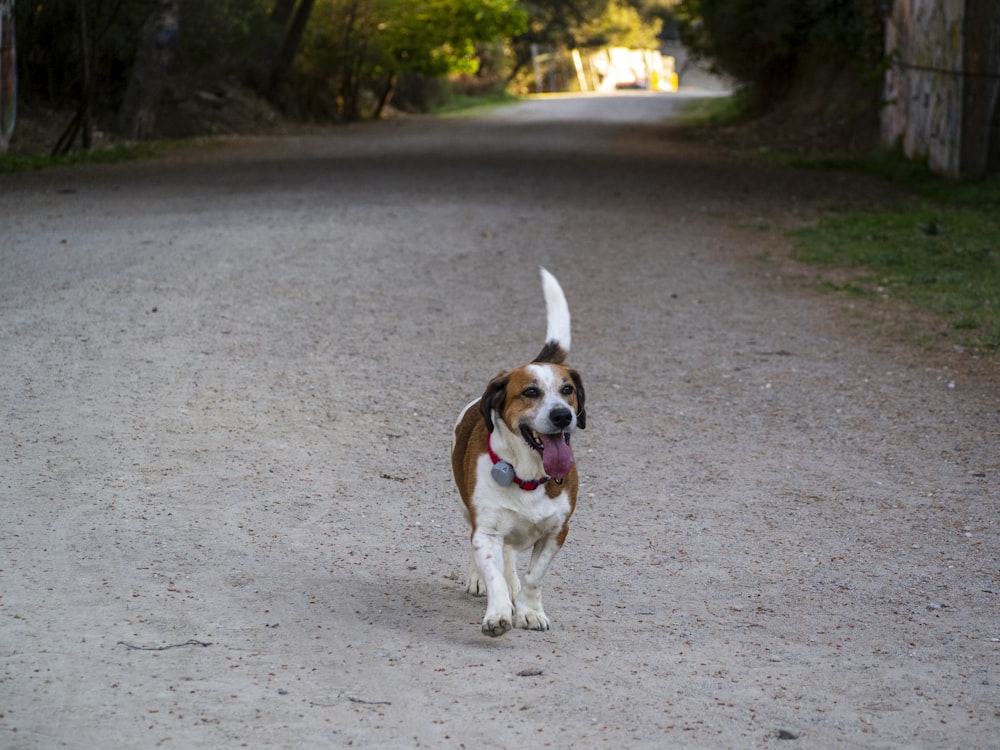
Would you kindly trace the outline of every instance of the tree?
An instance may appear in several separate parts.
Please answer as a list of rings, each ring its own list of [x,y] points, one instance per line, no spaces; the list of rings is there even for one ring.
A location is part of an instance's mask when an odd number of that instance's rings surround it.
[[[279,100],[281,91],[303,40],[309,19],[314,7],[314,0],[301,0],[296,4],[291,0],[280,0],[276,5],[271,17],[276,24],[287,24],[282,42],[273,60],[266,91],[268,97],[273,101]],[[291,11],[294,4],[294,13]]]
[[[659,45],[658,36],[662,29],[662,20],[658,18],[645,19],[636,8],[618,0],[611,0],[600,15],[581,24],[576,31],[578,45],[582,47],[596,47],[615,46],[636,49],[656,49]]]
[[[19,3],[15,10],[20,54],[17,59],[18,96],[25,112],[37,105],[60,111],[72,110],[69,120],[52,149],[56,154],[67,153],[79,143],[84,149],[92,146],[98,118],[113,120],[111,114],[119,108],[136,52],[139,30],[149,13],[151,0],[64,0],[60,2]]]
[[[531,63],[533,45],[571,49],[578,46],[577,32],[581,25],[598,16],[606,7],[608,0],[527,0],[521,3],[527,13],[528,21],[526,28],[512,39],[512,48],[514,55],[514,62],[508,80],[513,80],[522,68]]]
[[[883,27],[877,0],[682,0],[676,9],[682,25],[682,38],[692,52],[713,62],[720,70],[744,84],[752,104],[764,106],[785,97],[798,77],[808,73],[810,68],[829,65],[858,70],[864,75],[879,71],[883,54]]]
[[[378,116],[387,104],[400,74],[409,73],[432,76],[475,71],[477,64],[477,45],[509,37],[524,28],[525,18],[514,0],[320,0],[316,21],[309,31],[299,72],[319,91],[327,81],[335,80],[338,115],[344,119],[353,120],[362,117],[361,92],[368,91],[374,95],[373,115]]]
[[[0,5],[0,154],[5,153],[16,122],[17,90],[15,31],[13,11],[13,0],[1,0]]]
[[[19,53],[16,70],[22,114],[40,109],[70,112],[67,124],[54,147],[56,154],[91,145],[99,130],[113,130],[133,138],[150,138],[170,127],[184,131],[184,123],[200,117],[199,103],[227,99],[216,91],[230,89],[234,81],[250,82],[256,91],[283,105],[291,113],[324,119],[351,120],[383,113],[403,80],[413,93],[434,89],[430,81],[456,73],[475,74],[484,58],[505,60],[511,47],[525,61],[531,40],[561,41],[572,47],[580,20],[608,5],[606,0],[212,0],[40,0],[16,5]],[[0,115],[11,119],[9,45],[3,41],[0,56]],[[0,0],[0,9],[14,8],[13,0]],[[6,22],[0,29],[0,39],[12,28]]]
[[[135,140],[147,139],[153,136],[157,111],[162,95],[166,77],[171,67],[178,46],[179,0],[159,0],[140,30],[139,43],[119,117],[119,131]]]
[[[526,19],[512,0],[432,0],[419,4],[394,22],[384,26],[379,62],[372,72],[383,79],[382,94],[374,112],[377,118],[391,95],[395,79],[401,72],[431,77],[438,77],[455,73],[475,73],[479,65],[478,46],[511,37],[524,28]]]
[[[82,148],[86,150],[92,147],[94,85],[94,46],[88,22],[88,8],[85,0],[77,0],[77,19],[78,27],[80,84],[77,110],[52,149],[52,155],[63,155],[71,150],[78,134],[80,135]]]

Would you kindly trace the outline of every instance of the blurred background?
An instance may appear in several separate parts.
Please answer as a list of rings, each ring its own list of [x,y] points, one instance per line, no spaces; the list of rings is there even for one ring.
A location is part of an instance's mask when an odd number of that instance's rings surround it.
[[[640,88],[667,94],[692,86],[732,91],[729,116],[807,150],[854,154],[894,143],[947,176],[976,176],[1000,170],[1000,5],[993,0],[223,0],[208,3],[191,0],[0,0],[0,151],[63,154],[112,142],[240,133],[281,133],[297,128],[447,110],[532,94]]]

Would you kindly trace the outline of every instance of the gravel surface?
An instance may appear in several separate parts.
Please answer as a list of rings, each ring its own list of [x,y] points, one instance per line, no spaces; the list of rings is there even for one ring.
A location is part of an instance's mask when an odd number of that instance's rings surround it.
[[[578,115],[506,112],[489,121],[399,121],[285,139],[249,139],[152,162],[0,176],[0,336],[3,430],[0,434],[0,746],[7,748],[627,747],[1000,748],[1000,375],[995,361],[894,343],[840,299],[816,294],[789,258],[784,228],[806,224],[831,206],[876,199],[882,188],[860,178],[790,171],[743,160],[662,129],[678,97],[624,96],[579,100]],[[515,631],[497,640],[479,634],[484,602],[463,593],[469,542],[448,468],[451,428],[457,413],[496,372],[531,358],[545,333],[538,265],[559,276],[574,316],[572,364],[584,374],[589,424],[575,439],[582,491],[569,538],[545,580],[549,632]]]

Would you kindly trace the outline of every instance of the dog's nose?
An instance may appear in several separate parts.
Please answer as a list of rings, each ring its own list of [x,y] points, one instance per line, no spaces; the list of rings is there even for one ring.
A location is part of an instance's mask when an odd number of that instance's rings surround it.
[[[549,415],[550,420],[554,426],[562,430],[571,424],[573,417],[572,411],[564,407],[560,407],[552,410]]]

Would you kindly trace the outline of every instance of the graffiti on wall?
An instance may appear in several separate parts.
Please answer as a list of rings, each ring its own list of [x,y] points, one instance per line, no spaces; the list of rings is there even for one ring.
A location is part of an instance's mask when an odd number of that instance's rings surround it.
[[[893,61],[886,75],[886,106],[883,111],[882,129],[883,141],[889,144],[901,143],[905,153],[912,158],[926,158],[932,170],[949,175],[957,175],[961,167],[961,148],[964,51],[963,42],[964,0],[894,0],[892,14],[886,24],[886,48]]]

